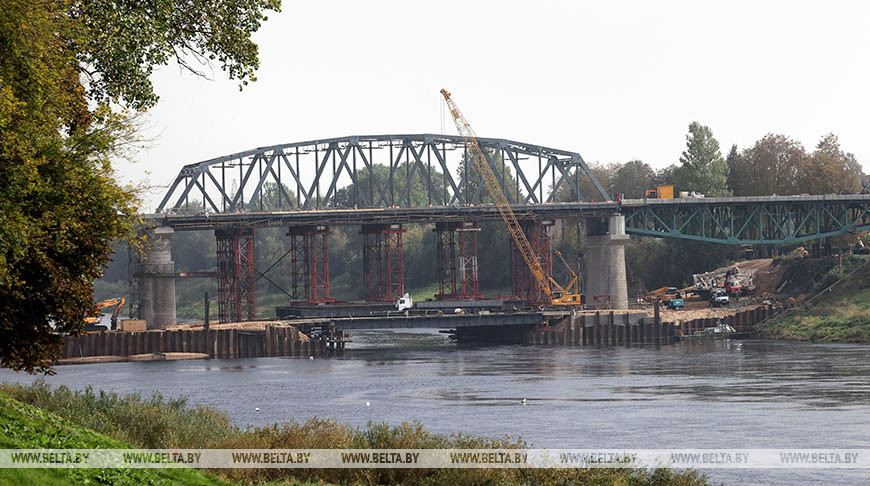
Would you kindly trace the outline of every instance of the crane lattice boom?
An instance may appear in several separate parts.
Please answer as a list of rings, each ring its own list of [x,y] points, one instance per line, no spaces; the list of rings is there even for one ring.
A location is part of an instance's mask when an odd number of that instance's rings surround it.
[[[483,179],[488,190],[518,249],[530,271],[537,281],[541,289],[550,301],[553,297],[548,279],[525,233],[522,229],[504,194],[492,169],[486,162],[476,135],[470,125],[452,99],[450,93],[442,88],[441,93],[446,101],[457,129],[461,136],[471,157]]]

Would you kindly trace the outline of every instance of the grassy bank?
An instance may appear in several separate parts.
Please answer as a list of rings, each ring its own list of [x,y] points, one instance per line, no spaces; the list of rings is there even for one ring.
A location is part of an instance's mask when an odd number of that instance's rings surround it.
[[[182,400],[166,400],[158,395],[147,399],[136,395],[121,396],[89,390],[75,392],[63,387],[51,389],[42,382],[29,386],[0,384],[4,424],[24,420],[25,416],[12,414],[7,421],[5,409],[16,410],[22,408],[63,425],[70,430],[106,441],[111,441],[97,432],[140,448],[282,448],[286,449],[331,448],[367,449],[376,448],[514,448],[529,447],[524,442],[510,439],[494,440],[464,435],[447,436],[429,433],[418,422],[392,427],[385,424],[371,424],[364,429],[349,427],[330,420],[310,419],[303,423],[292,423],[243,430],[231,425],[226,415],[208,408],[191,408]],[[705,476],[693,472],[664,469],[567,469],[558,470],[460,469],[423,470],[419,469],[357,469],[333,470],[249,469],[215,471],[222,479],[247,484],[270,482],[293,484],[298,481],[369,485],[394,484],[417,485],[498,485],[597,484],[693,486],[707,484]],[[74,447],[65,442],[55,443],[55,433],[42,434],[43,427],[31,421],[22,423],[36,438],[33,447]],[[205,482],[210,477],[202,473],[185,484],[219,484]],[[97,442],[82,441],[77,447],[90,447]],[[26,447],[15,442],[2,447]],[[10,397],[28,404],[16,403]]]
[[[131,447],[124,443],[83,427],[46,410],[13,399],[7,394],[0,392],[0,448],[60,448],[71,449],[112,448],[117,449]],[[187,485],[218,486],[227,484],[208,472],[186,469],[0,469],[0,484],[25,486],[48,484],[56,486],[91,484],[119,485]]]
[[[814,263],[811,259],[806,265],[814,265],[821,268],[805,268],[801,265],[793,265],[787,270],[784,280],[791,278],[800,283],[796,285],[804,288],[808,299],[813,299],[805,308],[789,312],[774,320],[764,324],[757,329],[758,334],[763,338],[794,340],[827,343],[870,343],[870,265],[865,265],[869,260],[865,257],[852,257],[844,260],[842,269],[837,263],[823,261]],[[836,283],[834,287],[826,291],[828,287]]]

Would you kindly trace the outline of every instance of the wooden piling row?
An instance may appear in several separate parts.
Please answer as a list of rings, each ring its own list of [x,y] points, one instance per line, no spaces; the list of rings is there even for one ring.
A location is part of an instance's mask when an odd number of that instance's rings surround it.
[[[616,346],[646,343],[651,344],[670,344],[675,342],[676,331],[673,323],[663,323],[652,318],[646,318],[632,324],[628,313],[618,314],[612,311],[604,313],[597,312],[588,319],[582,317],[567,317],[546,330],[535,330],[529,332],[523,342],[527,344],[548,345]]]
[[[61,358],[74,358],[100,356],[112,356],[127,357],[137,355],[157,353],[200,353],[212,358],[228,359],[252,357],[291,356],[319,356],[327,354],[328,350],[344,349],[342,339],[338,344],[335,339],[328,343],[326,338],[310,338],[292,326],[279,326],[269,325],[263,330],[215,329],[155,330],[140,332],[108,331],[91,332],[78,336],[64,335]]]
[[[678,333],[683,336],[689,336],[701,331],[706,328],[716,326],[719,319],[725,324],[731,326],[738,332],[748,332],[752,331],[755,325],[779,313],[783,309],[770,305],[766,306],[761,306],[719,318],[701,318],[680,322]]]

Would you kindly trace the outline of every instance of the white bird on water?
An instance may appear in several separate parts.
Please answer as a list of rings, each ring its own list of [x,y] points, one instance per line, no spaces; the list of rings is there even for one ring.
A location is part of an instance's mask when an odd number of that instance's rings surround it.
[[[365,405],[366,407],[370,407],[371,405],[369,401],[366,401]]]
[[[260,408],[258,407],[256,407],[255,410],[255,412],[260,412]]]
[[[313,356],[309,356],[309,360],[314,360],[314,357]]]

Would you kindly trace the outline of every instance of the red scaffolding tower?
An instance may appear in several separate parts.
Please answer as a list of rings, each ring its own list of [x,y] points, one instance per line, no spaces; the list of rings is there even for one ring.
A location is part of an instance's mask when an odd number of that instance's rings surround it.
[[[441,222],[436,224],[434,231],[437,236],[436,261],[439,292],[435,297],[439,299],[467,299],[480,298],[477,250],[477,234],[481,230],[472,223],[452,222]]]
[[[291,247],[290,251],[291,261],[291,294],[296,301],[304,301],[311,303],[332,302],[330,295],[328,242],[329,226],[325,225],[290,226],[289,232]]]
[[[253,228],[215,229],[217,254],[218,286],[218,306],[219,322],[224,323],[255,319],[254,235]]]
[[[363,244],[363,272],[366,300],[373,301],[394,301],[404,294],[403,234],[407,231],[399,224],[368,224],[362,226]]]
[[[511,240],[510,251],[512,286],[512,291],[515,296],[522,299],[531,305],[545,305],[549,303],[547,297],[540,287],[539,283],[530,272],[527,265],[515,244]],[[541,264],[542,269],[547,277],[552,275],[552,259],[550,229],[552,223],[532,220],[522,220],[520,224]]]

